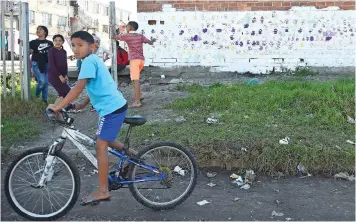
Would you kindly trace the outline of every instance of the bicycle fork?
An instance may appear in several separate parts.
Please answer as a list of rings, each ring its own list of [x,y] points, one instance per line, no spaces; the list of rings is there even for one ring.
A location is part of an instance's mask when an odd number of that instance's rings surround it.
[[[37,185],[33,186],[34,185],[30,185],[36,188],[40,188],[44,187],[44,186],[47,182],[51,181],[54,174],[54,167],[57,162],[57,158],[56,157],[52,155],[48,155],[45,160],[46,160],[46,163],[42,171],[43,171],[40,179]]]
[[[63,138],[62,136],[58,138],[57,138],[54,143],[50,148],[46,157],[45,161],[46,163],[43,169],[39,170],[42,171],[43,171],[40,179],[37,185],[32,187],[38,188],[42,188],[47,182],[51,181],[54,174],[54,167],[58,160],[57,159],[55,155],[54,155],[56,151],[60,151],[62,148],[66,140],[64,136]]]

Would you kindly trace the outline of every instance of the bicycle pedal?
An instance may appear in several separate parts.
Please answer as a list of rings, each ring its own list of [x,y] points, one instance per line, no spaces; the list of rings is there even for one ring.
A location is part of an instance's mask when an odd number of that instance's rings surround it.
[[[123,185],[122,184],[114,183],[112,184],[110,184],[108,188],[110,190],[108,191],[117,190],[123,187]]]

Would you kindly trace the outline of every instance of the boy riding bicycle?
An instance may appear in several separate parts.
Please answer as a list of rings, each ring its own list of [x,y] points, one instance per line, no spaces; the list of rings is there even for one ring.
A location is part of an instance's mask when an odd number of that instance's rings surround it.
[[[98,164],[98,174],[99,186],[98,190],[88,195],[83,199],[81,204],[84,206],[95,202],[106,201],[110,201],[110,194],[108,188],[108,173],[109,169],[108,150],[108,146],[121,151],[123,148],[123,144],[119,142],[114,142],[125,119],[127,112],[127,102],[120,91],[118,90],[117,86],[103,61],[96,55],[92,53],[95,46],[93,36],[85,31],[77,31],[71,37],[73,53],[77,59],[82,59],[82,62],[77,84],[71,90],[65,98],[58,105],[49,105],[46,110],[51,110],[55,113],[59,111],[70,103],[80,95],[85,87],[88,95],[81,104],[74,106],[78,110],[83,109],[90,101],[99,114],[99,121],[97,127],[96,137],[97,137],[96,149]]]

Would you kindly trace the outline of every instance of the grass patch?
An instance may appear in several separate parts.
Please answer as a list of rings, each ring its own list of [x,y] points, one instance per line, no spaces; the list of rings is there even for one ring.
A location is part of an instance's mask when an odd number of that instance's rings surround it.
[[[5,99],[2,94],[1,101],[1,125],[2,123],[1,132],[1,142],[2,146],[6,151],[13,144],[17,142],[22,142],[30,140],[34,140],[38,138],[40,131],[39,127],[41,123],[41,121],[45,120],[44,112],[46,105],[39,99],[32,97],[29,102],[21,100],[20,94],[20,90],[18,87],[17,89],[15,98],[11,97],[11,92]],[[35,87],[36,83],[31,81],[31,86],[32,96],[34,96]],[[48,101],[54,101],[55,97],[50,96]]]
[[[318,73],[314,71],[307,67],[297,67],[295,71],[292,72],[292,75],[299,77],[315,76],[318,74]]]
[[[195,151],[200,166],[217,166],[242,169],[250,168],[270,174],[280,171],[290,174],[295,174],[297,165],[301,162],[311,173],[320,172],[334,173],[340,171],[354,172],[355,158],[355,150],[353,145],[346,143],[346,140],[353,140],[355,134],[354,125],[347,122],[346,115],[354,117],[355,102],[354,95],[355,91],[354,78],[350,78],[329,82],[293,81],[273,81],[260,85],[234,84],[228,85],[216,84],[206,87],[195,85],[180,85],[177,89],[191,92],[189,97],[176,100],[166,107],[174,110],[180,115],[184,116],[187,121],[182,123],[168,123],[148,125],[135,129],[134,134],[135,142],[145,142],[145,140],[164,140],[175,141],[192,147]],[[207,125],[206,118],[214,116],[220,121],[216,124]],[[287,145],[280,145],[279,140],[287,136],[291,138],[291,143]],[[246,148],[247,152],[242,151],[241,148]]]

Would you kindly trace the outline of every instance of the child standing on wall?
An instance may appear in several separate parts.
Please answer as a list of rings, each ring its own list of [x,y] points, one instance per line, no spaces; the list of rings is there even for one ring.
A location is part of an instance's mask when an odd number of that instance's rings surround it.
[[[140,78],[140,73],[143,68],[144,64],[143,43],[146,43],[152,45],[157,39],[148,40],[144,35],[137,33],[138,27],[138,23],[133,21],[129,21],[126,27],[127,34],[120,34],[116,36],[117,40],[125,41],[128,45],[129,49],[130,71],[130,75],[131,79],[134,83],[134,87],[135,101],[130,107],[141,107],[141,93],[139,80]]]

